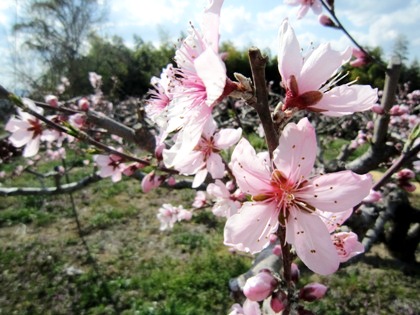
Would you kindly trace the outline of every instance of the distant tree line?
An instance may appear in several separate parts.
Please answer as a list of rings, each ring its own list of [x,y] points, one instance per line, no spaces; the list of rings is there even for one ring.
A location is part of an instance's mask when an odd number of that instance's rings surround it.
[[[159,47],[145,41],[139,36],[135,36],[134,45],[129,47],[120,37],[104,38],[95,33],[97,26],[104,22],[106,17],[106,7],[100,6],[96,0],[28,0],[22,21],[14,26],[14,30],[24,36],[25,48],[35,53],[43,69],[40,76],[27,81],[30,86],[31,96],[39,98],[54,92],[61,77],[66,77],[71,84],[61,98],[87,94],[92,92],[88,77],[88,72],[96,72],[102,76],[104,93],[115,99],[123,99],[129,96],[143,96],[150,87],[149,83],[152,76],[159,76],[162,69],[169,63],[174,63],[175,44],[163,39]],[[347,82],[357,80],[359,84],[370,84],[382,90],[384,82],[384,69],[377,63],[371,63],[361,68],[343,67],[344,72],[348,72],[348,76],[344,78]],[[404,63],[401,76],[401,83],[409,83],[409,90],[420,89],[420,66],[417,60],[407,65],[408,41],[401,36],[396,42],[394,49],[396,54],[400,56]],[[251,76],[246,49],[239,49],[231,42],[223,42],[220,51],[227,53],[226,65],[229,78],[233,78],[233,72],[239,72],[247,76]],[[279,85],[280,77],[277,67],[276,55],[266,51],[269,58],[266,76],[274,92],[282,92]],[[386,64],[381,48],[367,49],[377,60]]]

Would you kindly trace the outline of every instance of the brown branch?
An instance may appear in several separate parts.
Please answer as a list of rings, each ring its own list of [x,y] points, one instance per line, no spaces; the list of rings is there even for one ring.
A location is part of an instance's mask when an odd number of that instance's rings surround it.
[[[347,164],[346,163],[346,168],[360,174],[365,173],[377,168],[379,164],[385,161],[396,152],[394,150],[386,145],[388,134],[388,128],[390,117],[388,112],[394,103],[397,86],[401,68],[401,63],[399,58],[393,58],[389,64],[385,79],[384,93],[383,95],[381,104],[386,114],[378,116],[375,122],[374,132],[371,146],[367,152],[357,159]]]
[[[35,195],[39,196],[56,195],[60,194],[69,193],[79,190],[91,184],[102,180],[102,178],[95,174],[93,174],[83,178],[79,181],[61,185],[57,187],[46,187],[42,188],[36,187],[0,187],[0,196],[22,196]]]
[[[248,103],[254,107],[257,112],[263,126],[270,157],[272,157],[273,152],[278,145],[279,136],[274,126],[271,115],[268,103],[268,93],[266,85],[265,69],[267,62],[267,57],[263,56],[258,48],[254,47],[250,48],[248,53],[255,89],[256,100],[252,103]]]

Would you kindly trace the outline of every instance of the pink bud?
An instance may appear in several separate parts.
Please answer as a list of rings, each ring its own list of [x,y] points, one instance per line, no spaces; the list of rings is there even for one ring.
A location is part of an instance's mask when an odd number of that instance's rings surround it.
[[[269,271],[263,270],[256,275],[252,277],[248,278],[244,286],[243,291],[244,295],[251,301],[262,301],[268,297],[273,291],[277,285],[277,280],[273,277]]]
[[[371,110],[375,113],[379,115],[380,115],[384,114],[384,110],[382,106],[377,104],[376,104],[372,106]]]
[[[152,171],[144,177],[141,183],[141,187],[142,187],[144,193],[147,193],[153,189],[159,187],[163,180],[162,179],[160,176],[156,176],[156,174]]]
[[[282,254],[282,249],[280,245],[275,245],[272,250],[272,253],[277,256],[280,257]]]
[[[374,122],[372,121],[368,121],[366,127],[366,128],[370,130],[374,129]]]
[[[272,243],[273,243],[277,242],[278,238],[276,234],[270,234],[269,238],[269,242]]]
[[[291,280],[296,283],[298,282],[300,276],[300,272],[298,266],[294,263],[292,263],[291,266]]]
[[[287,300],[287,295],[282,291],[280,290],[272,294],[272,298],[270,302],[270,305],[272,309],[275,313],[278,313],[284,310],[286,306]]]
[[[398,172],[397,173],[396,175],[397,179],[402,180],[406,180],[413,179],[415,177],[415,173],[411,170],[406,168],[407,169],[403,169]]]
[[[304,300],[305,301],[312,302],[316,300],[322,299],[325,295],[328,289],[327,287],[321,284],[317,283],[310,283],[303,287],[300,291],[299,298]]]
[[[323,15],[320,15],[318,19],[321,25],[329,27],[337,27],[335,23],[326,15],[322,14]]]
[[[371,190],[368,196],[363,199],[362,202],[365,203],[374,203],[379,201],[382,197],[382,196],[381,192],[373,190]]]
[[[409,192],[414,192],[416,189],[417,188],[416,185],[415,185],[409,181],[403,181],[399,183],[400,187],[406,191]]]
[[[170,186],[172,186],[176,184],[176,179],[172,176],[167,179],[167,184]]]

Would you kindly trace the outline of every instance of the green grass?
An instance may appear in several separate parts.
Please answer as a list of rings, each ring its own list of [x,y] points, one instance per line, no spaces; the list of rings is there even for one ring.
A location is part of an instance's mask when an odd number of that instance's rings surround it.
[[[213,216],[210,211],[200,211],[188,222],[176,223],[172,231],[159,232],[159,223],[156,217],[157,210],[164,202],[189,208],[195,194],[194,190],[175,191],[159,188],[147,194],[142,193],[139,181],[128,179],[116,184],[107,179],[73,194],[86,240],[99,267],[100,278],[95,272],[78,235],[72,214],[69,196],[31,197],[0,197],[0,314],[115,314],[166,315],[225,314],[234,302],[228,294],[228,280],[245,272],[252,263],[249,258],[231,254],[223,244],[224,220]],[[300,285],[315,281],[323,283],[329,287],[328,295],[322,300],[304,305],[317,314],[348,314],[352,315],[391,314],[418,314],[420,310],[418,299],[418,288],[420,284],[418,277],[406,275],[401,269],[401,264],[390,256],[380,257],[375,253],[370,253],[364,260],[343,269],[328,278],[309,274],[303,269]],[[337,154],[343,143],[340,139],[331,144],[330,158]],[[32,175],[26,174],[19,184],[37,184]],[[69,275],[66,271],[72,266],[83,271],[81,275]],[[18,233],[23,223],[26,227],[26,234]],[[252,142],[258,146],[260,138],[252,138]],[[76,170],[76,176],[83,176],[82,171]]]

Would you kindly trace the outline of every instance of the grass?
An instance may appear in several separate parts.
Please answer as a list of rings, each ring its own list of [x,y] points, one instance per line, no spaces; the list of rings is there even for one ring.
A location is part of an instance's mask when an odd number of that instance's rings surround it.
[[[194,189],[178,191],[157,189],[143,195],[138,181],[127,179],[117,184],[104,180],[74,194],[85,238],[97,263],[101,275],[96,274],[78,235],[68,195],[48,197],[0,197],[0,314],[141,314],[166,315],[225,314],[234,302],[229,296],[228,285],[230,279],[246,272],[252,263],[249,258],[231,254],[223,244],[223,231],[224,221],[215,217],[208,211],[199,211],[190,222],[177,223],[172,231],[161,232],[156,216],[158,207],[164,203],[181,204],[189,208],[195,193]],[[343,268],[331,277],[323,277],[311,274],[303,268],[300,285],[315,281],[323,283],[330,288],[326,298],[304,306],[318,314],[367,314],[420,314],[420,303],[418,299],[419,277],[405,274],[401,267],[401,263],[389,255],[383,247],[377,246],[360,261]],[[28,174],[27,183],[36,183]],[[418,276],[419,270],[414,268],[411,272]],[[342,143],[336,142],[335,147],[340,148]],[[72,269],[82,272],[74,274]]]

